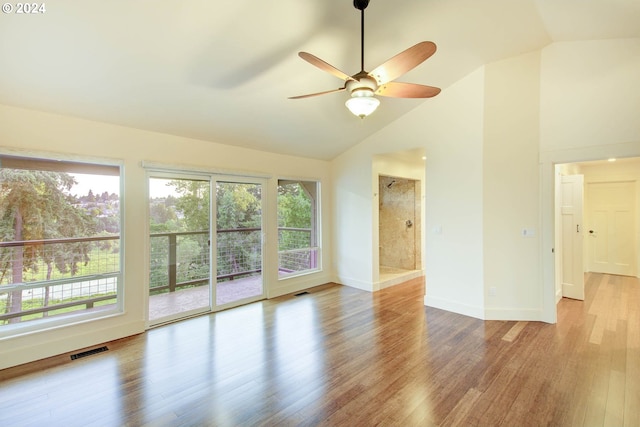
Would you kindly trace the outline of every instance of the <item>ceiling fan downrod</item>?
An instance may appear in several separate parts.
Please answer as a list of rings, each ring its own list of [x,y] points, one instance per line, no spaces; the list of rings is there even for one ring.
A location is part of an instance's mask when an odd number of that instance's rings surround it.
[[[369,4],[369,0],[354,0],[353,3],[355,8],[361,11],[361,72],[364,72],[364,21],[365,23],[364,16],[364,11]]]

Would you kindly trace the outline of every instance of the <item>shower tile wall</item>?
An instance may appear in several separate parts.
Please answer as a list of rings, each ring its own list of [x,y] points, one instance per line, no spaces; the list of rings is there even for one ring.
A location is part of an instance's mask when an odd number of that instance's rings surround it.
[[[415,270],[420,269],[420,249],[419,239],[421,226],[420,221],[420,195],[419,182],[412,180],[380,176],[379,181],[379,237],[380,265],[405,270]],[[410,221],[410,226],[406,221]]]

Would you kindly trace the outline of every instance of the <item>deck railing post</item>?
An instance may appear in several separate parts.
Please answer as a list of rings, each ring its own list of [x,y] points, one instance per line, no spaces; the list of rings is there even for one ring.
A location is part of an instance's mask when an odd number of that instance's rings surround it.
[[[177,278],[177,238],[176,234],[171,234],[168,236],[169,240],[169,257],[168,268],[169,290],[171,292],[175,292],[176,288]]]

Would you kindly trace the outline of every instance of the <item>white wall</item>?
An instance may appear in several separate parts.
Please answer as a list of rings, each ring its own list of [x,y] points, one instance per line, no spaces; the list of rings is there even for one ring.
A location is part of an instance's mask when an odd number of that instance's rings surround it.
[[[542,51],[541,95],[541,143],[540,147],[542,151],[601,146],[633,142],[638,142],[640,138],[640,100],[638,84],[640,73],[640,39],[625,39],[570,42],[552,44]]]
[[[320,179],[322,187],[322,232],[323,254],[331,254],[330,203],[331,195],[329,162],[273,154],[162,134],[0,105],[0,149],[18,149],[41,153],[58,153],[62,155],[98,157],[121,160],[124,164],[124,214],[125,288],[124,297],[126,313],[119,316],[3,340],[0,343],[0,369],[104,342],[144,331],[146,327],[145,319],[147,294],[146,257],[148,237],[146,171],[140,164],[142,160],[174,165],[185,165],[190,167],[215,168],[225,171],[246,171],[270,176],[266,196],[271,207],[275,206],[277,177]],[[327,255],[324,272],[278,281],[274,268],[266,278],[269,296],[275,296],[328,282],[332,277]],[[268,217],[267,242],[269,253],[277,252],[277,235],[275,214]]]
[[[540,271],[540,225],[538,149],[539,145],[539,106],[540,52],[535,52],[488,64],[485,68],[485,95],[483,161],[483,210],[484,228],[483,239],[484,249],[485,319],[534,320],[540,319],[542,304],[542,293]],[[522,236],[526,228],[528,235]]]
[[[482,213],[482,147],[484,74],[481,68],[445,90],[436,97],[425,101],[409,113],[332,161],[334,188],[334,260],[338,274],[337,280],[343,284],[373,290],[373,257],[362,254],[372,254],[374,227],[372,220],[374,185],[372,164],[374,155],[388,153],[391,147],[398,151],[422,148],[427,156],[425,180],[425,249],[423,256],[426,278],[425,304],[478,317],[483,316]]]
[[[372,197],[371,178],[372,168],[371,155],[362,145],[358,145],[332,161],[331,166],[333,184],[331,189],[333,210],[331,218],[333,234],[332,238],[334,251],[332,255],[332,265],[335,272],[335,281],[342,284],[364,290],[373,291],[373,243],[371,235],[372,231]]]

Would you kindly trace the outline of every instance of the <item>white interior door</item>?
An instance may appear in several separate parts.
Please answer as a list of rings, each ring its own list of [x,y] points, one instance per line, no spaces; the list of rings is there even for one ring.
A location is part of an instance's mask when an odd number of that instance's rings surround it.
[[[562,253],[562,296],[568,298],[584,300],[584,278],[583,255],[583,232],[582,228],[583,214],[583,175],[561,176],[561,219]]]
[[[589,183],[587,187],[587,206],[589,230],[588,236],[588,247],[589,271],[621,275],[635,276],[637,271],[636,252],[634,241],[636,235],[635,226],[635,182],[604,182],[602,183]]]

